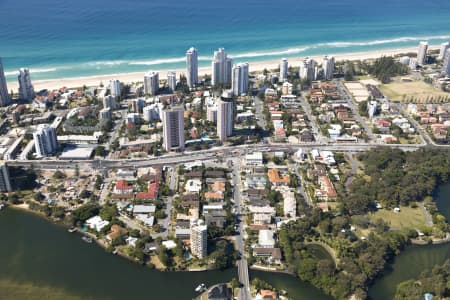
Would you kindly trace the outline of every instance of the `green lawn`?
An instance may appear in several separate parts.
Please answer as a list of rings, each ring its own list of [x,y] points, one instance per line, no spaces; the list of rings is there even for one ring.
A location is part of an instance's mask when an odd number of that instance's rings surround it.
[[[382,93],[394,101],[413,101],[423,103],[432,101],[438,102],[442,102],[447,96],[448,98],[448,93],[446,93],[429,85],[422,81],[403,82],[399,81],[395,81],[388,84],[383,84],[378,87]],[[441,99],[441,101],[437,100]]]
[[[369,213],[369,218],[373,221],[380,218],[389,223],[392,228],[399,229],[405,229],[407,228],[416,229],[421,226],[425,225],[425,216],[423,212],[420,208],[400,207],[400,211],[401,212],[397,213],[392,210],[385,209],[381,209],[374,213]]]

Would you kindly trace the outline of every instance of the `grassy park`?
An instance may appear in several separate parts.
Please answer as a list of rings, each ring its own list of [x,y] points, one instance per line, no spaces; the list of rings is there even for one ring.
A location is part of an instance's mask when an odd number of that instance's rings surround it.
[[[393,212],[395,210],[381,209],[374,213],[370,213],[369,216],[372,221],[379,219],[386,221],[392,228],[397,229],[416,229],[420,227],[425,225],[426,218],[424,212],[419,208],[404,207],[400,207],[400,212]]]
[[[422,81],[414,81],[406,82],[396,81],[387,84],[383,84],[379,86],[382,93],[393,101],[404,102],[429,103],[427,102],[438,103],[448,101],[449,97],[449,94],[442,91],[429,85]]]

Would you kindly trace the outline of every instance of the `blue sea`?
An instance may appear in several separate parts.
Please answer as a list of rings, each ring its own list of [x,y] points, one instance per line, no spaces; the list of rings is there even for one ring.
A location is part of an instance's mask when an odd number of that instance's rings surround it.
[[[15,81],[19,67],[30,67],[32,79],[49,79],[170,69],[183,67],[185,50],[192,46],[199,50],[200,67],[208,65],[215,49],[225,47],[228,54],[237,61],[259,61],[290,57],[298,58],[310,55],[343,53],[414,46],[421,40],[426,40],[433,44],[450,41],[450,0],[444,0],[280,0],[276,1],[260,0],[230,0],[224,1],[202,0],[72,0],[0,0],[0,51],[8,81]]]

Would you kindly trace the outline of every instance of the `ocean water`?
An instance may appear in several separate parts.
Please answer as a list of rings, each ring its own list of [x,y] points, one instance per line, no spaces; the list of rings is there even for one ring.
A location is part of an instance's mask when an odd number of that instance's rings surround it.
[[[269,60],[283,57],[298,58],[309,55],[330,54],[414,46],[421,40],[426,40],[433,44],[450,41],[450,0],[324,0],[320,1],[304,0],[232,0],[222,1],[200,0],[81,0],[73,1],[51,0],[0,0],[0,53],[8,81],[15,81],[18,67],[30,67],[32,80],[134,72],[180,68],[184,66],[185,50],[194,45],[199,51],[200,66],[208,66],[214,49],[225,47],[227,52],[236,62]]]

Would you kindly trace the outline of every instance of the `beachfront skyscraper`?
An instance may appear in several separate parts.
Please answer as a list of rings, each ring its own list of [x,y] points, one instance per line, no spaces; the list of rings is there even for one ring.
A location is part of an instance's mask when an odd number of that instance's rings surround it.
[[[32,84],[31,81],[29,70],[25,68],[21,68],[19,71],[18,79],[19,85],[19,96],[21,100],[30,100],[34,99],[35,95],[34,89]]]
[[[193,47],[192,47],[186,51],[186,62],[187,74],[186,72],[187,85],[191,88],[198,84],[198,55],[197,50]]]
[[[242,94],[246,94],[248,92],[249,78],[249,64],[247,63],[241,63],[234,65],[232,69],[232,86],[233,94],[237,96]]]
[[[309,81],[316,80],[316,63],[313,59],[309,58],[305,58],[300,64],[300,78],[303,80],[307,80]]]
[[[450,49],[447,49],[445,54],[444,57],[443,68],[443,72],[444,72],[448,75],[450,75]]]
[[[115,97],[111,96],[113,95],[108,95],[103,98],[103,107],[104,109],[109,108],[112,110],[115,110],[117,107],[117,103]]]
[[[207,225],[204,224],[203,220],[196,220],[191,222],[190,229],[190,242],[191,252],[196,258],[202,259],[207,256]]]
[[[282,82],[287,81],[288,71],[288,60],[285,58],[283,58],[280,63],[280,81]]]
[[[111,80],[110,83],[110,92],[111,96],[115,97],[119,97],[121,94],[121,82],[118,80]]]
[[[448,42],[444,42],[446,43],[442,43],[440,49],[439,56],[438,54],[438,59],[443,60],[445,57],[446,52],[449,48],[450,50],[450,43]]]
[[[10,102],[8,94],[6,79],[4,73],[1,57],[0,59],[0,106],[6,106],[10,104]]]
[[[212,71],[211,84],[214,85],[220,85],[218,84],[228,85],[231,83],[232,63],[232,59],[228,58],[225,52],[224,48],[219,48],[217,52],[215,50],[212,62]]]
[[[0,161],[0,192],[11,192],[12,190],[9,175],[8,169],[6,163],[2,161]]]
[[[154,95],[158,92],[159,88],[159,74],[158,72],[150,71],[144,75],[144,92],[145,94]]]
[[[181,106],[164,109],[162,112],[163,134],[163,144],[166,151],[180,151],[184,150],[185,143],[184,128],[184,108]]]
[[[57,136],[55,128],[47,124],[41,124],[37,126],[37,131],[33,133],[34,142],[37,156],[42,157],[50,156],[56,152],[58,145],[57,140]]]
[[[419,45],[417,57],[417,63],[422,66],[422,65],[426,64],[427,54],[428,47],[428,43],[423,41],[419,43]]]
[[[170,71],[167,73],[167,77],[168,87],[170,91],[170,92],[174,92],[176,89],[176,72],[174,71]]]
[[[330,57],[326,56],[323,59],[322,65],[323,71],[323,75],[325,80],[331,80],[333,77],[335,65],[335,61],[333,56]]]
[[[234,123],[233,104],[232,91],[224,91],[221,98],[217,102],[217,134],[220,140],[223,141],[228,137],[232,135]]]

